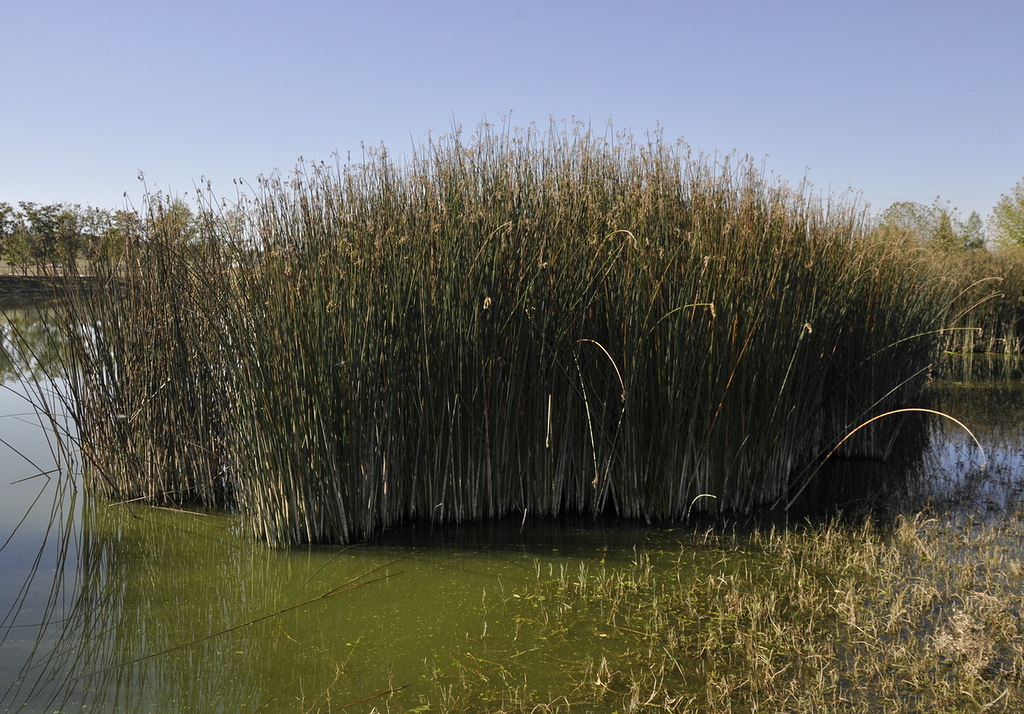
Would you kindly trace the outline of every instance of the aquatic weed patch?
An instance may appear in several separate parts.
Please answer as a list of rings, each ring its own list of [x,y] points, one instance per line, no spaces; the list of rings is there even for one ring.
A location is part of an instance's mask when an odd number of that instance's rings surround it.
[[[1016,522],[962,528],[921,517],[902,521],[893,528],[834,524],[804,532],[777,532],[756,536],[748,546],[727,548],[717,567],[695,576],[684,558],[673,567],[655,566],[642,556],[629,568],[589,577],[584,584],[544,578],[537,585],[549,600],[601,612],[600,624],[619,645],[596,653],[583,664],[577,680],[580,712],[599,705],[606,711],[687,710],[727,711],[916,710],[958,710],[992,705],[999,710],[1015,710],[1024,699],[1024,629],[1019,604],[1024,580],[1020,557],[1024,549],[1024,536]]]

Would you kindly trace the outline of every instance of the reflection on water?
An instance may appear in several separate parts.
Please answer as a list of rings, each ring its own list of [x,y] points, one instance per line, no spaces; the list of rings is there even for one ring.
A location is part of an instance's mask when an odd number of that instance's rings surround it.
[[[1024,379],[1024,355],[968,354],[946,354],[941,371],[942,381],[958,383],[975,382],[1019,382]]]
[[[935,397],[945,411],[956,416],[967,425],[983,444],[983,457],[967,432],[947,421],[936,421],[926,468],[930,469],[926,497],[937,507],[981,515],[994,514],[1024,505],[1024,385],[1017,367],[1007,378],[1007,360],[993,356],[989,361],[999,365],[986,370],[994,378],[961,382],[939,380],[932,386]]]
[[[656,555],[677,553],[677,541],[670,529],[605,528],[529,523],[521,534],[519,523],[490,524],[483,542],[477,529],[450,529],[435,541],[418,534],[419,549],[407,544],[408,533],[397,533],[374,545],[283,551],[272,551],[240,536],[231,518],[86,502],[82,515],[75,591],[58,611],[19,687],[4,703],[32,700],[33,707],[121,711],[233,711],[326,709],[402,686],[400,712],[414,705],[427,680],[452,667],[453,657],[503,658],[519,654],[521,666],[531,667],[531,687],[564,687],[557,664],[566,652],[549,649],[526,617],[535,605],[525,594],[536,581],[537,568],[578,568],[581,561],[622,565],[635,556],[634,546]]]
[[[70,480],[40,478],[18,481],[54,467],[39,424],[23,417],[4,417],[0,437],[17,444],[22,457],[7,451],[0,489],[0,566],[4,575],[0,591],[0,701],[5,711],[318,711],[366,700],[346,711],[409,710],[423,704],[468,667],[487,672],[495,688],[533,692],[536,701],[550,701],[572,685],[564,664],[615,646],[614,639],[592,629],[555,633],[543,629],[545,603],[535,596],[538,575],[622,565],[645,553],[655,562],[673,562],[682,548],[697,575],[723,559],[722,553],[692,537],[693,528],[627,524],[514,521],[438,529],[420,523],[385,535],[372,544],[273,551],[244,538],[231,517],[110,504],[72,493]],[[909,415],[899,418],[899,429],[911,447],[901,462],[835,461],[809,480],[806,495],[848,489],[847,505],[881,500],[895,504],[895,484],[911,507],[995,509],[1020,501],[1024,453],[1021,415],[1024,397],[1021,381],[1004,376],[984,382],[956,383],[952,369],[933,386],[931,407],[957,416],[982,440],[988,461],[984,470],[972,438],[952,422]],[[6,389],[0,403],[1,414],[25,414],[26,404]],[[395,688],[392,698],[367,699]]]
[[[23,376],[43,376],[52,372],[51,368],[61,359],[64,342],[57,327],[53,323],[39,319],[40,310],[52,309],[52,304],[0,299],[0,382],[18,381]]]

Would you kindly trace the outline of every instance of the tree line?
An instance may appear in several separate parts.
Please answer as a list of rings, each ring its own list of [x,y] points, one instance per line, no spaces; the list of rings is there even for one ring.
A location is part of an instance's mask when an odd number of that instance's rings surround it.
[[[28,268],[51,264],[70,265],[80,260],[95,260],[106,254],[118,254],[131,237],[140,235],[143,229],[143,221],[136,212],[125,210],[112,210],[67,203],[49,204],[21,201],[15,204],[0,201],[0,259],[17,269],[27,272]]]
[[[879,218],[878,229],[885,233],[911,235],[916,243],[946,251],[965,250],[973,251],[985,248],[986,240],[984,223],[977,211],[972,211],[966,220],[961,219],[957,210],[939,197],[930,205],[913,202],[897,202],[888,207]]]
[[[113,210],[68,203],[45,204],[23,201],[13,204],[0,201],[0,260],[24,272],[43,265],[70,265],[82,260],[88,261],[119,255],[128,241],[145,235],[148,229],[171,227],[186,242],[195,238],[200,220],[208,220],[212,217],[202,208],[198,214],[181,198],[152,202],[144,214],[131,210]],[[948,251],[975,251],[987,248],[1024,248],[1024,177],[1008,193],[1001,196],[986,224],[976,211],[963,220],[955,207],[938,197],[931,205],[912,202],[895,202],[877,217],[877,230],[911,235],[917,243]]]
[[[927,245],[947,251],[962,250],[975,251],[989,247],[999,249],[1024,248],[1024,177],[1010,191],[999,198],[986,224],[976,211],[972,211],[966,220],[962,219],[956,208],[938,196],[931,205],[912,202],[897,202],[888,207],[878,218],[878,230],[910,234],[920,245]]]
[[[200,227],[211,222],[219,224],[222,234],[242,230],[235,224],[238,211],[225,205],[219,208],[207,205],[194,209],[181,198],[158,196],[147,197],[144,210],[113,210],[69,203],[44,204],[22,201],[15,204],[0,201],[0,259],[16,270],[24,272],[44,266],[63,268],[103,259],[119,259],[129,241],[141,240],[158,233],[187,245],[200,245],[202,232]]]

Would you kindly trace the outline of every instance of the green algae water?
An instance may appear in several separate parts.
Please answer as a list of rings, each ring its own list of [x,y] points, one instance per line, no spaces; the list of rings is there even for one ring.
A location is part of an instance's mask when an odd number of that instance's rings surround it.
[[[679,621],[679,638],[698,635],[700,609],[727,608],[728,603],[696,603],[690,611],[658,610],[656,591],[639,582],[645,572],[655,572],[680,583],[772,572],[775,555],[736,529],[726,542],[703,527],[596,522],[555,523],[527,518],[444,529],[418,524],[395,530],[373,542],[351,546],[273,550],[252,541],[230,514],[184,512],[105,502],[76,490],[74,477],[58,474],[44,428],[20,394],[23,387],[10,375],[0,398],[0,435],[4,456],[0,463],[0,701],[3,711],[47,712],[608,711],[644,710],[643,695],[629,690],[626,677],[650,635],[629,614],[650,609],[652,617]],[[908,483],[916,501],[1005,511],[1020,494],[1024,393],[1015,375],[980,383],[940,382],[937,400],[973,428],[989,454],[984,473],[970,437],[942,420],[930,425],[930,447]],[[671,659],[682,683],[701,678],[700,657]],[[664,699],[662,709],[688,710],[687,699]]]
[[[579,574],[580,568],[625,565],[639,553],[675,553],[673,530],[543,524],[505,524],[414,534],[374,543],[343,548],[271,550],[242,535],[231,517],[116,505],[84,499],[84,506],[74,512],[71,541],[55,559],[41,565],[28,558],[18,567],[4,550],[4,605],[18,595],[17,583],[36,569],[34,590],[7,631],[1,678],[7,685],[5,707],[13,711],[323,711],[368,699],[355,709],[405,711],[428,704],[440,706],[446,688],[490,682],[493,688],[474,691],[474,699],[484,710],[500,706],[501,697],[555,699],[573,683],[571,664],[615,634],[612,628],[585,627],[572,633],[546,627],[546,610],[561,607],[536,593],[539,579]],[[63,580],[56,603],[47,588],[63,568]],[[5,528],[17,513],[5,513]]]

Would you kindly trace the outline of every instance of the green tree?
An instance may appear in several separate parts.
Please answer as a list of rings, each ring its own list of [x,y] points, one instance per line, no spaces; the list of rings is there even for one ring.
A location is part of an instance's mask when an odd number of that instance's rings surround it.
[[[24,221],[19,221],[14,227],[13,232],[7,237],[4,247],[4,258],[10,265],[19,267],[23,273],[27,271],[28,266],[33,262],[32,251],[34,236]]]
[[[78,210],[78,229],[80,240],[79,257],[89,260],[94,260],[105,252],[105,244],[115,222],[115,213],[108,210],[88,206]]]
[[[26,234],[19,237],[19,262],[23,263],[34,262],[38,265],[52,260],[57,241],[60,207],[56,204],[42,205],[26,201],[20,201],[19,206],[24,217],[26,226]]]
[[[57,214],[57,230],[51,260],[69,266],[74,265],[83,251],[88,241],[86,232],[88,221],[86,215],[78,204],[71,205],[62,204]]]
[[[884,211],[879,220],[879,230],[908,237],[919,245],[928,245],[944,250],[976,249],[984,245],[984,232],[980,217],[974,212],[966,224],[961,220],[956,209],[937,196],[931,206],[914,202],[896,202]]]
[[[880,219],[880,228],[884,231],[904,234],[909,236],[919,243],[925,243],[933,231],[934,221],[931,208],[923,204],[907,201],[894,203],[885,210]]]
[[[150,203],[147,221],[149,231],[154,235],[175,243],[186,245],[193,243],[197,238],[199,231],[199,224],[197,218],[188,204],[179,198],[164,200],[157,200]]]
[[[963,247],[962,240],[954,228],[949,213],[945,211],[939,211],[931,240],[931,243],[942,250],[955,250]]]
[[[103,238],[110,228],[113,219],[110,212],[102,209],[66,203],[42,205],[31,202],[19,202],[23,226],[21,233],[13,237],[13,245],[8,246],[5,251],[9,261],[24,265],[31,263],[38,265],[49,263],[58,263],[72,267],[80,257],[92,258],[100,248]]]
[[[963,239],[964,247],[969,250],[978,250],[985,248],[985,233],[984,224],[980,216],[976,211],[972,211],[964,227],[963,234]]]
[[[18,229],[21,222],[21,218],[20,214],[16,208],[10,204],[5,202],[0,202],[0,255],[6,258],[9,243],[12,237]]]
[[[1024,247],[1024,177],[1007,194],[1003,194],[997,202],[989,221],[990,229],[994,239],[997,244],[1004,247]]]

